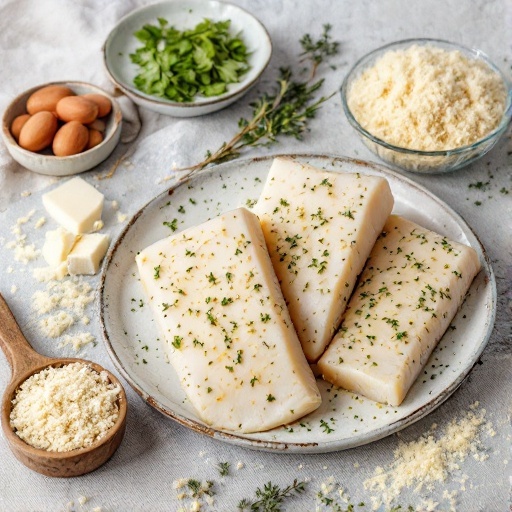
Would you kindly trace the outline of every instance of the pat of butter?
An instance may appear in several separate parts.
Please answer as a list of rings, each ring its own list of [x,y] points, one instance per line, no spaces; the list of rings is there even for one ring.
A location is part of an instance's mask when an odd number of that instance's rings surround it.
[[[87,233],[93,231],[95,222],[101,220],[102,211],[104,199],[103,195],[81,178],[76,177],[42,196],[43,203],[49,215],[61,225],[69,231],[75,234]]]
[[[66,261],[68,255],[71,251],[77,236],[61,227],[54,230],[46,232],[45,237],[45,242],[42,250],[42,254],[46,262],[53,267],[58,267],[61,263]]]
[[[109,236],[102,234],[95,233],[82,235],[76,243],[71,252],[67,258],[68,270],[70,275],[93,275],[97,273],[99,269],[100,263],[107,251],[109,243]]]

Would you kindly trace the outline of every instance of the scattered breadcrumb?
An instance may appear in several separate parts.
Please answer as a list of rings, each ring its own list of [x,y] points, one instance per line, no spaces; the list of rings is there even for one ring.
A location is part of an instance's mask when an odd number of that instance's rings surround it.
[[[21,197],[29,197],[31,195],[31,191],[25,190],[26,191],[22,191],[20,194]]]
[[[18,288],[16,285],[12,285],[11,288],[11,294],[15,294],[17,292]]]

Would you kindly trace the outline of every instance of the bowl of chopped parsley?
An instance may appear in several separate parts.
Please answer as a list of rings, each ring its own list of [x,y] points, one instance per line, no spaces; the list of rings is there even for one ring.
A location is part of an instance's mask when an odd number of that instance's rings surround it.
[[[264,26],[251,14],[235,5],[214,0],[173,0],[150,5],[133,11],[119,21],[110,33],[104,45],[104,62],[107,73],[116,86],[140,106],[162,114],[180,117],[189,117],[203,115],[222,109],[240,98],[256,83],[269,63],[272,51],[272,43]]]

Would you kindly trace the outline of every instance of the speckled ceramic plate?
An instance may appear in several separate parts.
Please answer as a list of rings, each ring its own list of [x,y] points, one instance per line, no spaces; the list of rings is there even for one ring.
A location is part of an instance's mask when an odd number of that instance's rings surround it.
[[[138,277],[134,259],[137,252],[171,233],[163,222],[175,223],[179,230],[201,223],[228,210],[241,206],[250,207],[258,198],[272,161],[271,157],[227,163],[207,171],[155,198],[137,213],[112,247],[102,275],[100,298],[101,323],[106,346],[117,368],[142,398],[165,415],[194,430],[220,440],[255,449],[295,452],[325,452],[346,449],[371,442],[400,430],[428,414],[448,398],[460,385],[476,363],[487,342],[493,327],[496,304],[496,286],[489,260],[475,235],[462,219],[444,203],[414,182],[380,166],[364,162],[337,157],[313,155],[292,155],[297,159],[315,166],[337,172],[354,172],[383,176],[388,180],[395,198],[394,212],[459,242],[470,245],[478,252],[483,268],[473,283],[464,304],[430,358],[423,372],[400,407],[387,407],[318,380],[324,402],[319,409],[294,424],[262,433],[237,435],[209,428],[198,417],[181,388],[176,374],[167,359],[154,321]]]

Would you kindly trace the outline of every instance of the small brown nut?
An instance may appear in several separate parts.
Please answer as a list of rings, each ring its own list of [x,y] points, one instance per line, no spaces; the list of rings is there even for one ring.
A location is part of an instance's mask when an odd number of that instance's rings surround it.
[[[17,142],[19,140],[19,136],[22,128],[26,122],[31,116],[28,114],[23,114],[18,116],[12,121],[11,126],[11,133]]]
[[[52,141],[57,130],[58,125],[56,117],[51,112],[45,111],[41,111],[31,116],[25,123],[21,129],[18,142],[21,147],[30,151],[37,152],[51,145]]]
[[[84,125],[77,121],[70,121],[62,126],[55,135],[52,146],[53,152],[56,156],[69,156],[77,154],[84,150],[89,140],[89,131]]]
[[[112,106],[111,102],[109,98],[101,94],[97,93],[89,93],[81,96],[95,102],[98,106],[99,111],[98,113],[98,117],[103,117],[107,115],[111,112]]]
[[[86,147],[86,149],[90,149],[96,146],[102,142],[103,140],[103,136],[101,132],[97,130],[93,129],[89,129],[89,136],[88,143]]]
[[[27,112],[30,114],[34,114],[41,111],[55,112],[57,103],[64,97],[71,96],[75,94],[69,87],[58,85],[50,85],[37,90],[28,98],[26,105]]]
[[[98,114],[98,107],[96,103],[82,96],[70,96],[62,98],[57,104],[56,109],[58,117],[65,122],[76,121],[83,124],[87,124],[93,122],[96,118]]]
[[[88,128],[100,131],[100,132],[104,132],[106,128],[106,123],[101,119],[97,119],[91,123],[87,125]]]

